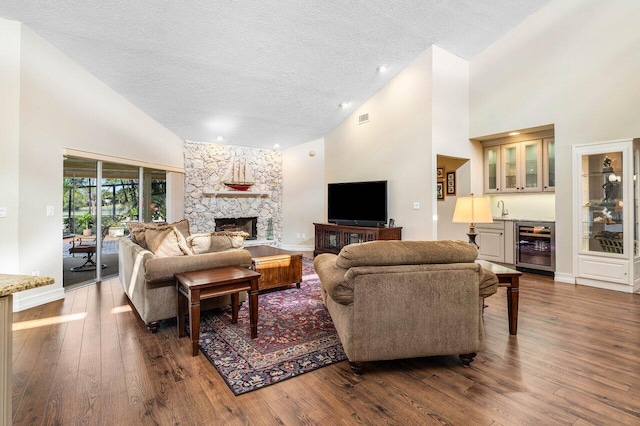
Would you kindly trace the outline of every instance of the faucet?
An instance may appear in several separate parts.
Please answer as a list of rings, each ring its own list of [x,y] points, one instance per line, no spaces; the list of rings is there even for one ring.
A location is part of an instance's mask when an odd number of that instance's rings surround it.
[[[508,210],[505,209],[505,205],[503,200],[499,200],[497,206],[498,208],[502,204],[501,218],[502,217],[504,217],[508,215],[509,214]]]

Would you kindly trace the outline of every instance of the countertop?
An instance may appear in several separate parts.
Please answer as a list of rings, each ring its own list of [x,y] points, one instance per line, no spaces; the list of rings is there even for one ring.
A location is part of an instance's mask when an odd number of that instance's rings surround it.
[[[555,223],[555,220],[545,219],[533,219],[529,218],[513,217],[493,217],[494,222],[495,221],[505,221],[524,222],[528,222],[549,223]]]
[[[0,297],[6,296],[17,292],[52,284],[56,281],[51,277],[39,276],[24,275],[4,274],[0,274]]]

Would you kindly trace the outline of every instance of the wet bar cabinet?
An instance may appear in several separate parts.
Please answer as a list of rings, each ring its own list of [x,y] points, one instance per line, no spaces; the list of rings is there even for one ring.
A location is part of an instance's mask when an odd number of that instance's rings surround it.
[[[638,175],[640,167],[640,139],[573,146],[574,170],[577,174],[574,190],[574,202],[577,203],[574,235],[577,239],[575,245],[574,268],[577,284],[587,285],[631,293],[640,290],[640,257],[638,241],[640,230],[638,219],[638,200],[639,188]]]

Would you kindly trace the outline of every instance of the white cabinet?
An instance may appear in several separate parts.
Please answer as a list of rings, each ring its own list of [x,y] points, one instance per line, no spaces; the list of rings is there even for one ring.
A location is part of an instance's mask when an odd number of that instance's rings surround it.
[[[533,140],[508,144],[501,146],[502,172],[501,193],[513,192],[540,192],[542,188],[542,140]]]
[[[476,240],[479,246],[479,253],[478,258],[485,260],[509,264],[514,264],[514,241],[513,221],[501,220],[496,220],[490,224],[476,224],[476,231],[477,235]]]
[[[586,285],[632,293],[640,290],[640,253],[639,249],[640,227],[638,221],[638,203],[640,187],[637,177],[640,169],[640,140],[624,140],[597,144],[577,145],[573,147],[574,169],[577,173],[574,198],[576,204],[574,234],[576,235],[574,272],[576,276],[576,283]]]
[[[555,147],[553,138],[546,138],[543,144],[543,139],[537,139],[508,143],[500,143],[494,142],[490,145],[484,147],[484,192],[488,194],[493,193],[513,193],[553,191],[555,187]],[[549,189],[544,189],[545,184]]]

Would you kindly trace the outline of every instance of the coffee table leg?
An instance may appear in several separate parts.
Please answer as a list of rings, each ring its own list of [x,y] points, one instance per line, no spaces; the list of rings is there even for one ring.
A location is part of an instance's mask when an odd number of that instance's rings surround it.
[[[258,290],[249,290],[250,314],[250,318],[251,338],[256,338],[257,336],[258,307]]]
[[[512,277],[511,287],[507,288],[508,315],[509,321],[509,333],[512,335],[517,335],[518,308],[519,298],[519,277]]]
[[[232,294],[231,295],[232,315],[232,323],[235,323],[234,324],[238,322],[239,302],[239,293],[234,293]]]
[[[189,317],[190,331],[192,343],[192,356],[197,356],[199,352],[199,340],[200,318],[200,304],[199,299],[198,301],[190,303],[190,313]]]

